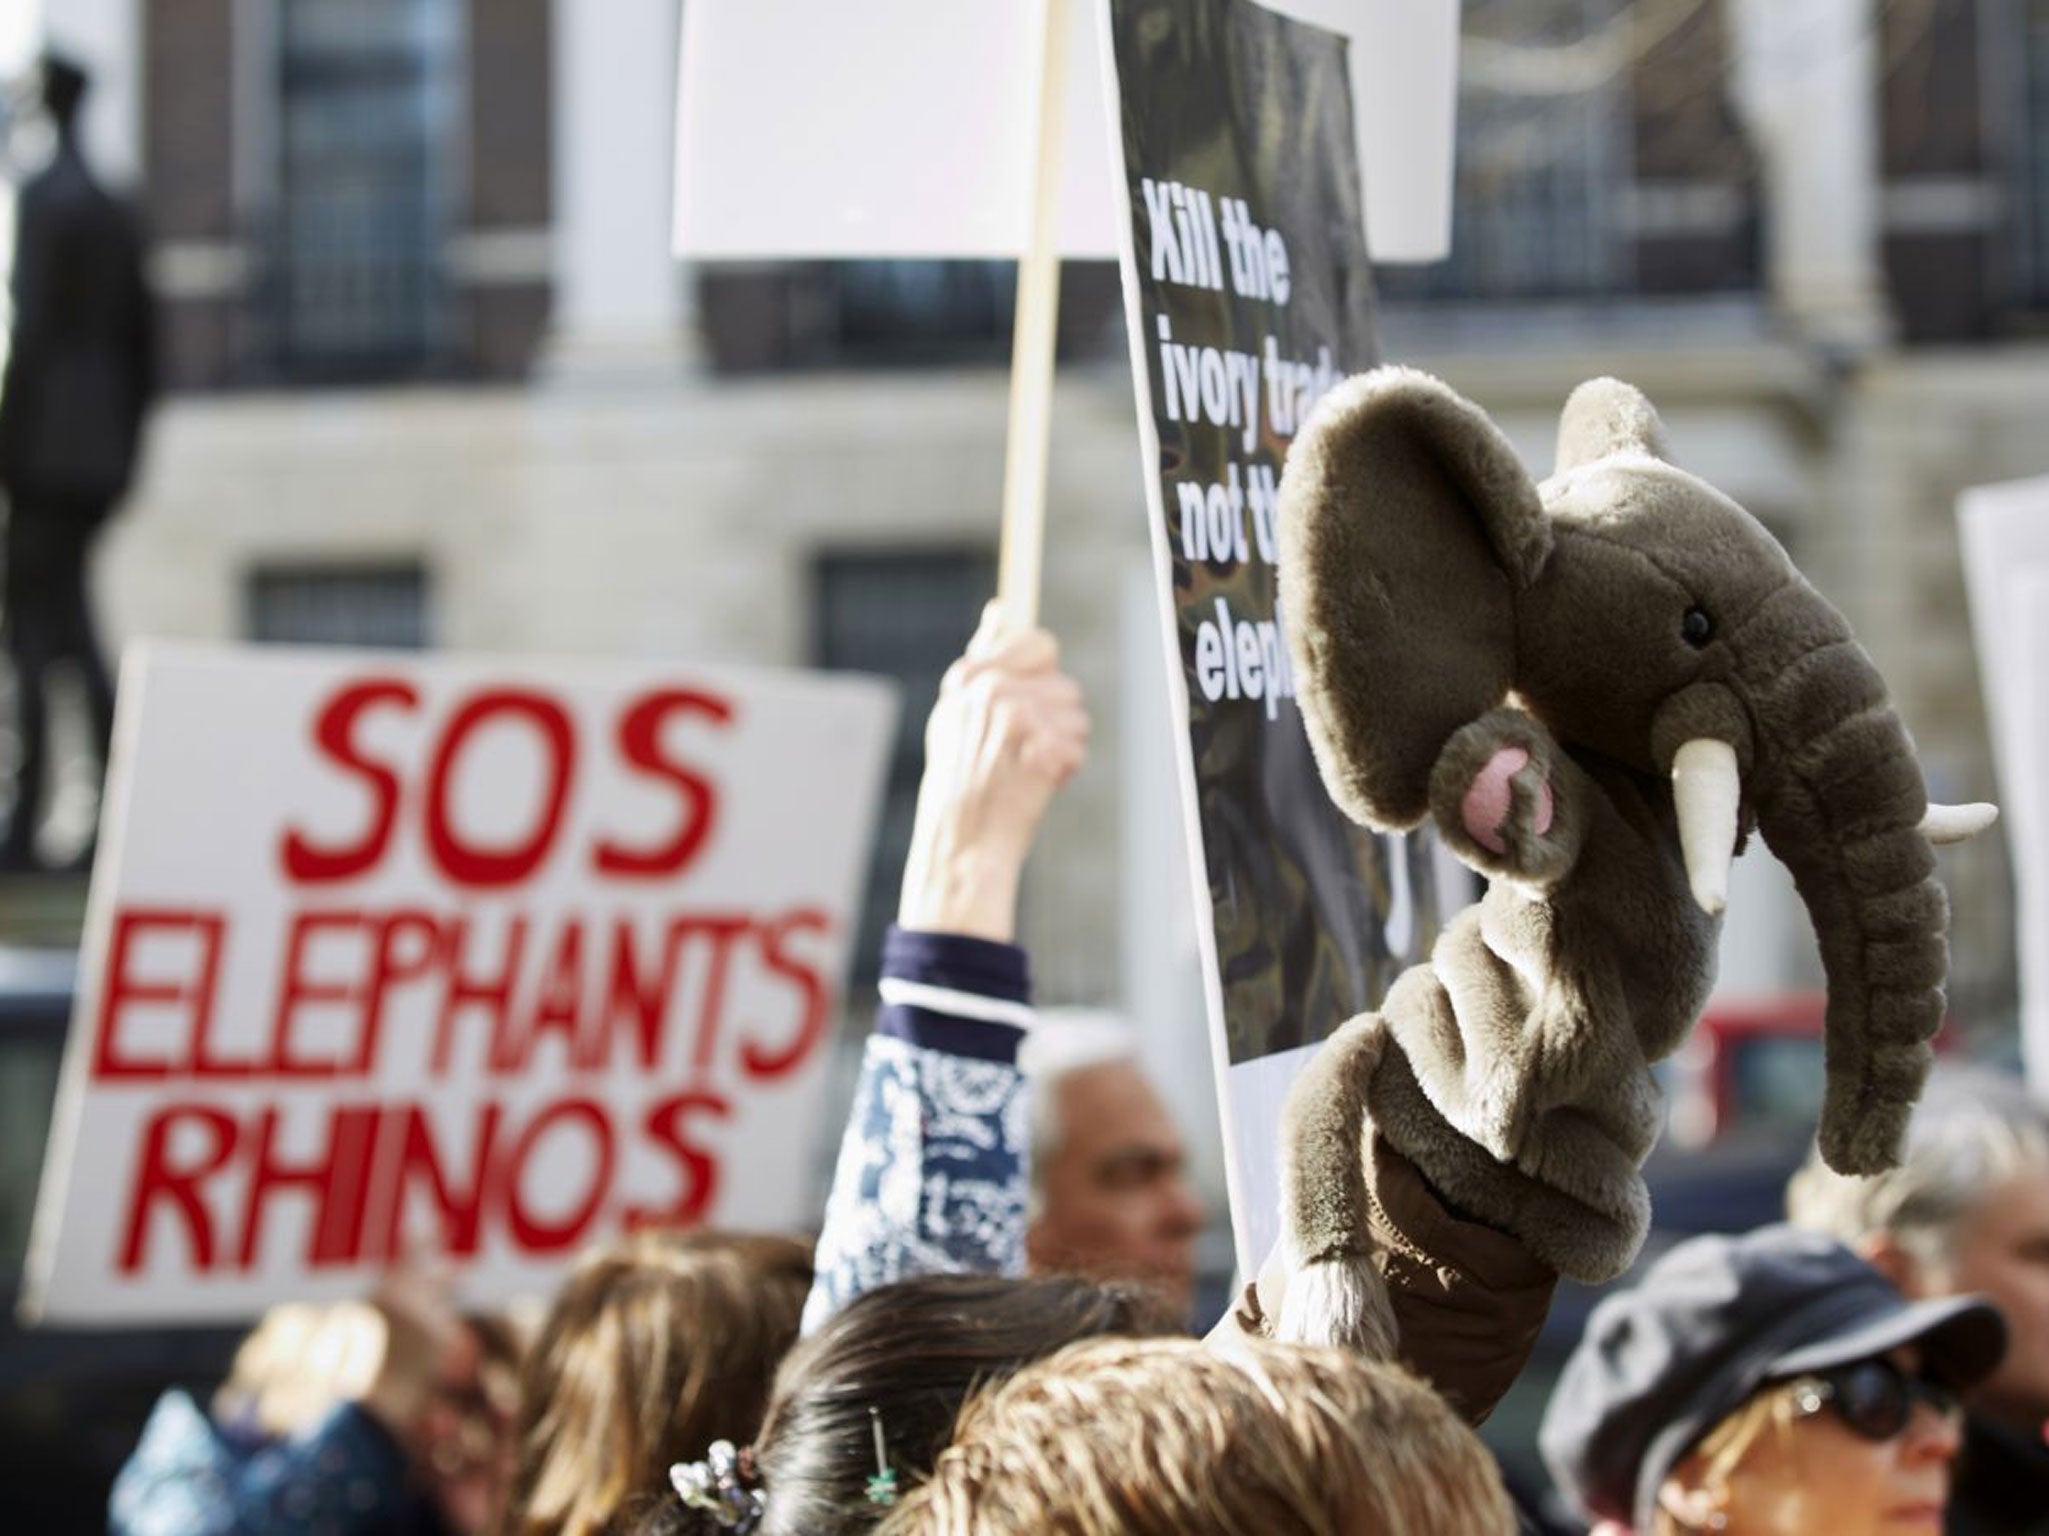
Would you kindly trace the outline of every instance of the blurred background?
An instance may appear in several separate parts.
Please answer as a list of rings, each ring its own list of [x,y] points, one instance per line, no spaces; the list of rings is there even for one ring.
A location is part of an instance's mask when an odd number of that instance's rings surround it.
[[[0,75],[19,77],[52,44],[93,69],[84,144],[103,179],[136,195],[147,219],[165,385],[137,490],[99,545],[93,580],[108,647],[137,636],[631,655],[857,669],[899,678],[907,703],[843,1039],[841,1093],[872,1001],[874,935],[894,907],[925,707],[993,586],[1013,283],[1008,265],[960,262],[679,265],[668,253],[678,0],[0,0]],[[1645,387],[1666,416],[1678,457],[1763,517],[1849,618],[1896,689],[1940,799],[1995,794],[1952,511],[1962,486],[2049,471],[2049,0],[1467,0],[1453,252],[1441,266],[1381,273],[1385,356],[1432,369],[1490,409],[1537,464],[1571,385],[1610,372]],[[1126,341],[1113,266],[1067,267],[1044,612],[1097,717],[1091,766],[1055,807],[1024,901],[1042,1000],[1115,1009],[1134,1021],[1199,1155],[1217,1283],[1230,1264],[1185,856],[1168,731]],[[1791,886],[1757,853],[1738,864],[1715,1017],[1671,1070],[1676,1123],[1656,1204],[1666,1225],[1747,1225],[1770,1214],[1819,1101],[1818,964]],[[64,1025],[82,876],[0,878],[0,1002],[0,1288],[17,1271]],[[2003,844],[1994,837],[1943,856],[1953,900],[1952,1048],[2014,1060],[2013,906]],[[7,1334],[0,1341],[6,1418],[58,1434],[80,1402],[117,1400],[116,1377],[194,1369],[219,1342],[196,1335],[91,1344]],[[63,713],[42,845],[59,860],[90,837],[97,788],[78,709]],[[0,182],[0,237],[18,184],[48,147],[17,113]]]

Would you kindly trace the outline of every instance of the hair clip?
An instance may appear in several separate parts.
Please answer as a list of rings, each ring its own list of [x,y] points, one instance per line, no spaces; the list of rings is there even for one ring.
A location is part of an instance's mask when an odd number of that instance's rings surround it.
[[[729,1440],[719,1440],[710,1446],[706,1460],[672,1465],[669,1474],[672,1487],[685,1506],[709,1513],[720,1530],[745,1536],[754,1531],[762,1518],[766,1500],[761,1490],[744,1487],[742,1455]]]
[[[888,1464],[884,1432],[878,1408],[871,1406],[869,1410],[877,1467],[877,1472],[866,1481],[866,1497],[869,1503],[886,1507],[896,1504],[898,1493],[896,1474]]]

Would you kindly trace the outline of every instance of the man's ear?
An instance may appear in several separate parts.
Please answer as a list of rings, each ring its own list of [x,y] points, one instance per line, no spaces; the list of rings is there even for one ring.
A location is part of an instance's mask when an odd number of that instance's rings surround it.
[[[1882,1230],[1866,1236],[1854,1245],[1855,1251],[1882,1274],[1908,1299],[1920,1299],[1936,1292],[1936,1278],[1928,1274],[1925,1266],[1888,1231]]]

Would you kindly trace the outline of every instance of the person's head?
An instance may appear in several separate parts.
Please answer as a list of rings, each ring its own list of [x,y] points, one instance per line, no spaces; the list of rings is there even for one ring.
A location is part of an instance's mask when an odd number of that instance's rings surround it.
[[[463,1318],[463,1335],[472,1347],[465,1352],[465,1363],[430,1412],[423,1480],[451,1536],[477,1536],[491,1530],[506,1497],[514,1467],[513,1429],[519,1402],[519,1377],[533,1320],[510,1314],[470,1313]]]
[[[83,65],[65,55],[52,51],[44,54],[39,61],[37,74],[38,96],[43,108],[60,134],[69,133],[75,123],[78,111],[90,87],[90,75]]]
[[[1793,1536],[1825,1529],[1833,1536],[1930,1536],[1939,1531],[1960,1432],[1956,1394],[1984,1377],[1998,1361],[2006,1332],[1995,1309],[1974,1297],[1910,1302],[1848,1248],[1819,1234],[1779,1225],[1739,1237],[1707,1236],[1682,1243],[1648,1269],[1639,1284],[1603,1299],[1559,1379],[1539,1435],[1544,1455],[1561,1487],[1593,1518],[1623,1522],[1646,1536],[1715,1530],[1734,1536]]]
[[[374,1310],[362,1302],[285,1303],[270,1307],[238,1347],[227,1376],[212,1398],[213,1417],[236,1431],[268,1439],[286,1439],[302,1433],[349,1396],[353,1385],[372,1374],[382,1340]]]
[[[1979,1292],[1998,1306],[2010,1324],[2010,1347],[2000,1367],[1973,1395],[1973,1404],[1994,1415],[2038,1425],[2049,1418],[2049,1113],[2015,1080],[1985,1070],[1938,1064],[1911,1120],[1900,1165],[1872,1178],[1849,1178],[1836,1174],[1815,1156],[1795,1175],[1788,1189],[1788,1215],[1796,1224],[1828,1234],[1856,1249],[1912,1298]]]
[[[639,1505],[665,1498],[670,1464],[704,1455],[713,1439],[751,1436],[760,1419],[776,1366],[794,1340],[811,1278],[810,1245],[794,1239],[701,1232],[648,1232],[587,1255],[564,1283],[528,1355],[520,1386],[516,1466],[500,1530],[510,1536],[590,1536],[617,1530]]]
[[[1101,1018],[1048,1015],[1026,1037],[1019,1063],[1028,1080],[1033,1121],[1031,1218],[1026,1237],[1027,1258],[1036,1273],[1073,1272],[1101,1280],[1131,1280],[1154,1287],[1184,1318],[1193,1306],[1194,1242],[1201,1230],[1204,1214],[1187,1178],[1185,1149],[1168,1110],[1137,1064],[1128,1032]]]
[[[393,1373],[422,1373],[418,1418],[403,1424],[390,1422],[388,1409],[378,1415],[410,1463],[413,1483],[429,1496],[451,1533],[476,1533],[486,1528],[500,1501],[506,1479],[509,1426],[525,1339],[515,1319],[487,1313],[460,1314],[448,1305],[437,1332],[409,1326],[391,1315],[390,1276],[371,1299],[325,1304],[289,1303],[271,1307],[238,1348],[228,1376],[213,1397],[213,1418],[238,1434],[285,1441],[305,1434],[342,1402],[391,1401],[376,1385]],[[440,1310],[446,1295],[435,1295],[424,1289]]]
[[[784,1363],[751,1457],[751,1469],[765,1495],[759,1536],[834,1536],[871,1529],[888,1510],[867,1498],[869,1480],[877,1474],[876,1437],[879,1428],[888,1468],[901,1488],[913,1486],[928,1473],[970,1393],[1080,1339],[1167,1333],[1177,1326],[1151,1292],[1064,1276],[1026,1279],[943,1274],[898,1282],[861,1294],[797,1347]]]
[[[1398,1367],[1332,1348],[1248,1343],[1221,1353],[1188,1339],[1090,1342],[1063,1351],[975,1398],[929,1480],[883,1525],[884,1536],[999,1536],[1056,1531],[1072,1536],[1224,1536],[1283,1531],[1310,1536],[1506,1536],[1516,1524],[1499,1472],[1477,1437],[1430,1388]]]

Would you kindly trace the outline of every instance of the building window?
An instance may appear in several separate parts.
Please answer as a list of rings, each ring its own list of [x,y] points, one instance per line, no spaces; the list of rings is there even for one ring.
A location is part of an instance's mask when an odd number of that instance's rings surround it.
[[[2024,138],[2020,147],[2019,228],[2023,246],[2021,257],[2023,303],[2030,309],[2049,308],[2049,0],[2023,0],[2020,12]]]
[[[58,1088],[66,1028],[72,1009],[77,957],[56,950],[10,949],[0,953],[0,1274],[17,1275],[26,1254],[48,1132]]]
[[[1449,260],[1425,269],[1392,269],[1380,276],[1383,293],[1394,298],[1523,299],[1590,296],[1629,287],[1631,252],[1621,210],[1632,173],[1631,73],[1624,60],[1602,66],[1602,38],[1629,27],[1615,0],[1476,0],[1465,8],[1462,77],[1458,108],[1453,228]]]
[[[706,263],[698,271],[701,319],[716,368],[728,372],[792,369],[1001,365],[1011,356],[1016,279],[1015,262],[971,260],[854,260],[774,263]],[[1122,358],[1125,345],[1121,321],[1121,281],[1114,261],[1070,261],[1063,264],[1058,342],[1062,357]]]
[[[1010,348],[1015,296],[1015,264],[1008,262],[958,260],[890,261],[835,262],[826,272],[838,352],[848,360],[1003,361]]]
[[[279,349],[285,370],[299,375],[347,377],[391,376],[420,371],[434,360],[445,344],[447,296],[440,258],[450,197],[445,161],[455,125],[459,9],[453,0],[282,0],[279,10],[280,94],[276,290]]]
[[[251,572],[247,585],[247,633],[251,639],[262,642],[418,650],[430,644],[428,585],[425,570],[416,563],[351,567],[317,566],[266,566]]]
[[[1448,260],[1425,268],[1387,268],[1375,275],[1385,300],[1523,303],[1750,293],[1759,284],[1757,164],[1727,89],[1731,54],[1727,8],[1710,0],[1673,0],[1651,8],[1618,0],[1469,0],[1464,9],[1452,237]]]
[[[830,553],[819,558],[814,569],[814,662],[822,668],[865,672],[894,679],[900,687],[901,706],[851,971],[853,985],[870,988],[876,980],[881,934],[895,916],[923,762],[923,728],[945,670],[964,648],[994,587],[995,561],[981,549]]]

